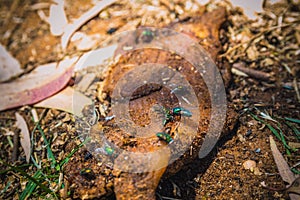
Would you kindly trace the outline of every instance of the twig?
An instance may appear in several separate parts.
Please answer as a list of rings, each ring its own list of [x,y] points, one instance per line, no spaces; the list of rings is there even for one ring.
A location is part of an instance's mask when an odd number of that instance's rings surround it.
[[[297,96],[298,101],[300,104],[300,97],[299,90],[296,77],[295,77],[293,81],[293,85]]]
[[[12,159],[11,157],[13,163],[14,162],[16,161],[18,157],[19,141],[19,131],[15,131],[14,135],[13,136],[13,146]]]
[[[16,119],[12,117],[10,117],[0,116],[0,120],[14,120],[15,122]]]
[[[248,75],[253,78],[266,81],[270,81],[270,74],[268,73],[253,69],[244,67],[242,64],[237,63],[233,65],[233,69],[234,68]]]
[[[92,18],[94,17],[102,10],[106,7],[114,3],[117,0],[103,0],[81,16],[81,17],[74,21],[74,23],[67,25],[67,26],[63,35],[61,38],[61,41],[62,49],[65,50],[71,37],[74,33],[77,30],[88,21]]]

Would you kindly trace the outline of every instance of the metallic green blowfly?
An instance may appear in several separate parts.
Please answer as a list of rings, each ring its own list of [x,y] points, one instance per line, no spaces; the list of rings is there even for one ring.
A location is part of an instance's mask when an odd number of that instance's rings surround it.
[[[182,107],[176,107],[172,109],[172,111],[173,115],[181,115],[187,117],[191,117],[192,115],[192,113],[188,110]]]
[[[172,143],[173,142],[173,138],[168,134],[164,132],[159,132],[155,135],[160,139],[163,140],[168,143]]]
[[[108,146],[106,146],[104,150],[105,150],[105,151],[108,155],[112,155],[114,153],[114,149]]]
[[[179,115],[187,117],[191,117],[192,115],[192,113],[188,110],[182,107],[174,107],[173,109],[169,109],[163,108],[165,115],[164,122],[163,120],[163,125],[165,125],[169,122],[174,120],[174,116],[177,115]]]

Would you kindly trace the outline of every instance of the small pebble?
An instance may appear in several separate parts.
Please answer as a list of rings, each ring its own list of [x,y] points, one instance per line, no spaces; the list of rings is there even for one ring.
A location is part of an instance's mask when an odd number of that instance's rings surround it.
[[[256,150],[255,148],[255,153],[260,153],[262,151],[260,150],[262,149],[258,148]]]
[[[248,160],[244,162],[243,165],[244,169],[252,169],[256,167],[256,162],[252,160]]]

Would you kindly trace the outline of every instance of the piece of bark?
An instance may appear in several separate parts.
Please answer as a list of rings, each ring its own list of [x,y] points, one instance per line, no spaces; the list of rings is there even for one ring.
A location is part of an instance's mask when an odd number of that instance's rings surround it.
[[[79,59],[76,57],[73,58],[64,60],[58,63],[51,63],[39,66],[34,70],[30,73],[23,76],[22,77],[11,82],[5,83],[0,84],[0,89],[1,93],[0,100],[0,111],[25,105],[33,104],[42,100],[56,93],[62,89],[68,82],[71,77],[75,63]]]
[[[233,69],[236,69],[246,74],[250,77],[257,79],[257,80],[268,81],[268,82],[271,81],[271,75],[268,73],[253,69],[249,68],[246,67],[244,63],[236,63],[234,64],[233,65]]]

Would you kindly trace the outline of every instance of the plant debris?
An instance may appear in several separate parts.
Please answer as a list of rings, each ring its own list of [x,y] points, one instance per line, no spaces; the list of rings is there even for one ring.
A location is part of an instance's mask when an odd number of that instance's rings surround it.
[[[289,199],[291,195],[297,195],[299,182],[300,167],[299,162],[300,119],[299,58],[300,31],[299,26],[299,2],[292,0],[264,1],[264,4],[257,4],[260,10],[256,14],[256,18],[249,19],[245,14],[253,11],[240,9],[228,1],[206,1],[206,6],[195,0],[178,1],[154,0],[89,1],[71,0],[58,0],[38,3],[17,0],[0,2],[1,43],[5,49],[0,57],[11,58],[16,61],[14,73],[8,73],[1,68],[1,78],[5,75],[4,82],[0,84],[1,95],[0,100],[0,199],[25,199],[92,198],[98,196],[115,199],[115,195],[112,189],[116,178],[118,186],[116,190],[123,190],[134,185],[135,177],[114,170],[114,162],[104,164],[93,156],[89,156],[84,146],[89,140],[86,133],[96,121],[106,124],[113,124],[117,117],[110,112],[109,94],[103,92],[106,79],[105,72],[112,63],[105,61],[118,51],[117,46],[111,46],[111,38],[120,33],[142,27],[166,27],[181,31],[193,38],[198,38],[201,45],[211,45],[207,49],[216,61],[227,88],[227,98],[229,107],[239,113],[239,125],[232,126],[230,134],[221,138],[215,150],[205,160],[197,159],[189,164],[184,163],[177,168],[172,166],[160,181],[156,190],[150,189],[155,199]],[[48,98],[55,93],[61,96],[66,90],[75,91],[74,85],[81,82],[82,99],[91,98],[95,103],[96,112],[91,114],[91,118],[85,119],[90,123],[83,123],[78,119],[85,118],[89,110],[81,112],[76,116],[69,105],[70,95],[63,97],[65,105],[60,100],[49,106],[32,108],[33,105]],[[20,114],[27,124],[29,140],[25,148],[19,145],[22,134],[16,126],[16,113]],[[287,188],[276,164],[275,157],[284,159],[281,163],[287,163],[284,168],[294,179]],[[41,66],[46,66],[51,63],[52,68],[40,82],[29,84],[31,77],[33,82],[38,79],[32,75]],[[102,158],[112,159],[120,153],[108,144],[98,152],[105,154]],[[209,12],[221,7],[215,16],[221,18],[220,24],[212,17],[206,19],[206,24],[193,25]],[[74,66],[65,75],[56,67],[64,60],[73,60]],[[126,138],[121,142],[127,148],[135,149],[138,142],[135,138]],[[248,160],[254,161],[258,170],[251,173],[243,168],[243,163]],[[269,140],[269,135],[273,135],[279,152],[273,157]],[[31,93],[42,87],[42,92],[29,98],[24,87]],[[210,22],[218,29],[211,32],[205,31]],[[159,58],[163,53],[157,55],[149,51],[149,60]],[[149,42],[154,35],[146,33],[142,39]],[[198,151],[192,146],[187,152],[188,157]],[[166,146],[164,141],[160,140],[153,134],[154,141]],[[68,180],[81,181],[82,185],[69,184]],[[108,133],[104,126],[99,126],[99,131]],[[54,84],[59,77],[64,80],[58,84]],[[54,20],[58,14],[62,17],[61,21]],[[267,189],[261,186],[261,182],[267,183]],[[83,77],[92,72],[96,76]],[[193,103],[186,98],[185,102],[189,105]],[[172,171],[181,170],[171,177]],[[174,145],[178,140],[172,135]],[[94,187],[96,192],[85,189]],[[139,57],[130,57],[138,62]],[[139,187],[144,188],[143,183],[139,182]],[[49,26],[48,21],[57,23]],[[179,87],[173,93],[181,92]],[[118,160],[117,165],[122,166],[122,162]],[[120,191],[117,195],[127,195]],[[60,12],[53,14],[56,8]],[[121,181],[127,180],[128,184]]]

